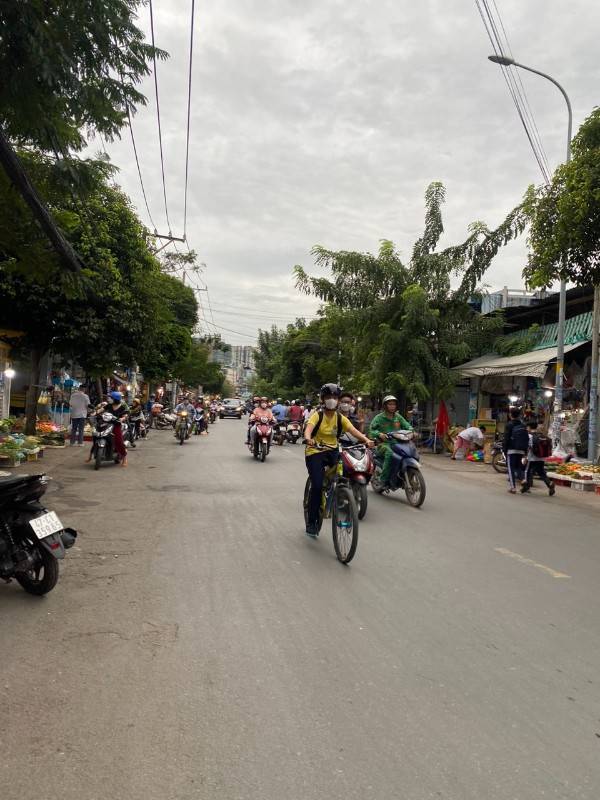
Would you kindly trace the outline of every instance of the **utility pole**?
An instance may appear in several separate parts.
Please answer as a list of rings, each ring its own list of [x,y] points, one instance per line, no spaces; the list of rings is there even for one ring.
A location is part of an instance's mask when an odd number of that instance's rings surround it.
[[[600,286],[594,287],[594,296],[592,338],[592,350],[589,399],[588,449],[588,459],[595,463],[596,459],[597,426],[598,406],[598,383],[599,349],[600,307]]]

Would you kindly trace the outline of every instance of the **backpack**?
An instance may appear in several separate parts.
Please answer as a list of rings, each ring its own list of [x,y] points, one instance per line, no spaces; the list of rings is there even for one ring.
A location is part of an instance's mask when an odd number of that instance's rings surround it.
[[[323,418],[324,414],[323,410],[318,410],[318,420],[313,429],[311,436],[314,440],[321,425]],[[340,414],[336,411],[337,421],[337,438],[339,439],[342,434],[342,419]]]
[[[551,452],[551,442],[548,437],[537,433],[532,433],[532,440],[531,449],[534,456],[538,458],[546,458],[550,456]]]
[[[529,445],[529,435],[527,429],[521,421],[518,421],[514,426],[511,431],[508,450],[519,450],[525,453],[527,452]]]

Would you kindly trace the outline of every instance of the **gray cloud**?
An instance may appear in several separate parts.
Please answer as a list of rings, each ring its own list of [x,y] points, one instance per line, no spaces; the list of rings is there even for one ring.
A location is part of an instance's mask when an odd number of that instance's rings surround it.
[[[392,238],[407,257],[422,228],[424,187],[433,179],[447,184],[446,243],[459,241],[474,218],[496,225],[540,176],[499,69],[485,60],[491,48],[473,2],[432,0],[420,3],[392,0],[304,0],[221,0],[211,4],[198,2],[194,77],[188,239],[208,266],[206,274],[217,324],[246,333],[246,337],[223,333],[231,342],[243,342],[268,320],[263,315],[294,318],[299,313],[314,314],[316,303],[295,293],[290,268],[297,262],[311,268],[310,247],[317,243],[336,248],[376,250],[379,238]],[[498,0],[515,56],[556,76],[572,95],[576,127],[597,103],[596,39],[600,21],[600,7],[587,1]],[[170,217],[176,234],[182,227],[189,0],[155,0],[157,43],[172,55],[159,69]],[[552,167],[564,158],[567,113],[556,89],[537,77],[522,75]],[[135,128],[152,215],[165,228],[151,80],[142,84],[150,103],[136,115]],[[485,278],[488,284],[520,286],[526,245],[521,241],[503,251]],[[129,140],[127,136],[108,147],[121,172],[120,181],[146,219]],[[240,311],[239,319],[222,311],[229,304]]]

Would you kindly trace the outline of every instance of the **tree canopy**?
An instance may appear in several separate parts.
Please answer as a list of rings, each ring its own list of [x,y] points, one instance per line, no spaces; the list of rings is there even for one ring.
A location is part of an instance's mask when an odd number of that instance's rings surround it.
[[[472,223],[462,244],[438,249],[444,229],[442,214],[445,192],[443,185],[436,181],[428,187],[425,196],[425,222],[423,234],[414,245],[410,261],[404,265],[392,241],[382,240],[377,254],[330,250],[321,246],[313,248],[316,266],[331,273],[331,277],[312,277],[299,265],[294,270],[298,289],[322,299],[321,318],[308,324],[301,320],[284,330],[260,331],[256,356],[257,378],[255,389],[282,395],[313,393],[323,382],[333,380],[339,372],[345,385],[361,393],[380,394],[389,390],[413,399],[440,398],[450,394],[456,381],[451,366],[478,354],[490,346],[501,330],[502,322],[497,316],[485,317],[477,313],[469,302],[478,291],[479,282],[500,248],[523,231],[525,218],[522,207],[515,208],[495,230],[480,222]]]
[[[550,185],[535,189],[531,186],[525,199],[525,208],[530,220],[529,246],[530,252],[524,275],[530,285],[538,287],[548,286],[558,279],[563,278],[578,285],[598,285],[600,281],[600,109],[595,109],[583,123],[572,142],[572,160],[555,171]]]

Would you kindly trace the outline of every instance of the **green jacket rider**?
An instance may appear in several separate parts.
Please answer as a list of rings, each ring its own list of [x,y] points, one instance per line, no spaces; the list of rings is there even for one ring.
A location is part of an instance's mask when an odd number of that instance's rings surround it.
[[[387,439],[386,434],[399,430],[406,430],[413,431],[412,427],[408,422],[397,410],[398,402],[396,397],[392,395],[387,395],[383,400],[383,411],[374,417],[370,425],[369,434],[370,438],[379,442],[378,452],[384,457],[384,462],[380,479],[382,483],[389,484],[391,466],[393,453],[392,448],[392,443]]]

